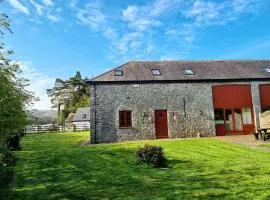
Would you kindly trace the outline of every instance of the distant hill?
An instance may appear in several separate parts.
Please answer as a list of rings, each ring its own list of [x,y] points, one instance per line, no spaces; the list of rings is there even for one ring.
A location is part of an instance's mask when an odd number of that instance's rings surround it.
[[[50,124],[55,122],[57,115],[57,111],[55,110],[31,110],[30,113],[30,117],[29,115],[30,121],[30,123],[33,124]]]

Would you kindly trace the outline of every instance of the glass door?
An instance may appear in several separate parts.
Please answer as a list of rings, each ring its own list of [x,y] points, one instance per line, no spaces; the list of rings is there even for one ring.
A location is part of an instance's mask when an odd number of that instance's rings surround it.
[[[225,109],[225,118],[226,132],[229,133],[236,133],[242,131],[243,131],[242,113],[240,108],[237,108],[233,109]]]
[[[232,109],[226,109],[225,112],[225,119],[226,131],[227,133],[233,131],[233,126],[234,128],[233,123],[233,114]]]
[[[243,130],[243,126],[242,119],[241,109],[234,109],[234,130],[237,131],[241,131]]]

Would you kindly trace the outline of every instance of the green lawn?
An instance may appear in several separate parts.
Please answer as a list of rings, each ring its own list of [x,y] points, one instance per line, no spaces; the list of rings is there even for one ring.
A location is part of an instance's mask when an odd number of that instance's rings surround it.
[[[81,146],[80,142],[88,140],[89,135],[85,132],[77,133],[26,135],[22,142],[23,150],[16,153],[18,160],[15,170],[13,183],[9,192],[11,199],[216,199],[270,199],[270,152],[252,149],[248,147],[230,144],[212,139],[170,140],[159,140],[140,142],[131,142],[116,144],[109,144]],[[164,146],[166,155],[169,160],[169,168],[155,169],[148,166],[136,164],[135,155],[135,148],[146,143]]]

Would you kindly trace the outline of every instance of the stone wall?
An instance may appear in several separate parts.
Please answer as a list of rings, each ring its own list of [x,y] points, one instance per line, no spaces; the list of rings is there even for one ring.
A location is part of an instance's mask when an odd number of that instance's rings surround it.
[[[210,84],[201,83],[169,84],[126,84],[96,85],[96,108],[92,97],[91,99],[91,130],[94,133],[94,125],[96,128],[96,143],[130,140],[155,139],[155,127],[154,110],[165,109],[168,111],[168,138],[191,137],[197,136],[198,132],[202,136],[215,136],[214,119],[212,96],[212,89]],[[132,110],[132,128],[126,129],[119,128],[119,110]],[[93,97],[94,89],[92,85],[91,92]],[[94,117],[94,106],[96,109],[96,117]],[[92,142],[94,142],[94,134],[92,135]]]
[[[173,83],[169,84],[165,83],[143,84],[106,84],[91,85],[91,130],[92,134],[91,143],[111,142],[131,140],[153,139],[156,138],[155,131],[155,123],[154,114],[155,110],[167,109],[168,114],[168,134],[169,138],[197,137],[197,136],[206,137],[215,136],[214,113],[212,95],[212,85],[237,84],[251,84],[255,119],[258,119],[258,112],[260,112],[260,105],[258,85],[266,82],[225,82],[221,83]],[[132,110],[132,128],[119,128],[119,110]]]

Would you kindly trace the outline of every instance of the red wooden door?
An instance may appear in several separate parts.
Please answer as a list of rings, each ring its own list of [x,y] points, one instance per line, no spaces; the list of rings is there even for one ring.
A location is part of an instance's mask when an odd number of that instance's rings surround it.
[[[163,138],[168,138],[168,129],[167,114],[167,110],[156,110],[155,113],[155,126],[156,134],[156,138],[160,139]]]

